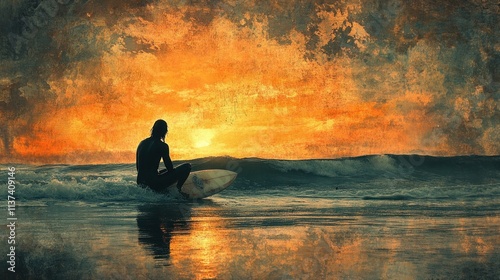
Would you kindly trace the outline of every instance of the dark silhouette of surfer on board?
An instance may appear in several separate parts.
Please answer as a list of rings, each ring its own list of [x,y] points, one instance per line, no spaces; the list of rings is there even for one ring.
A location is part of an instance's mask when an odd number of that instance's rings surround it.
[[[138,172],[137,179],[137,183],[141,186],[146,186],[159,193],[165,193],[167,188],[171,185],[177,182],[177,187],[179,191],[183,196],[187,196],[185,193],[181,192],[181,188],[191,171],[191,166],[189,163],[185,163],[174,168],[169,153],[169,147],[167,143],[165,143],[165,137],[168,131],[168,126],[166,121],[159,119],[154,124],[151,130],[151,136],[141,141],[137,148],[136,157],[136,167]],[[159,171],[159,165],[162,158],[166,169]]]

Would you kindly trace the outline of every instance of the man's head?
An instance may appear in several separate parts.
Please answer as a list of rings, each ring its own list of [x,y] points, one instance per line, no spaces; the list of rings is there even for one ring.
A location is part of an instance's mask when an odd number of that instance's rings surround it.
[[[151,136],[154,138],[158,138],[162,140],[164,140],[167,132],[168,132],[168,127],[167,122],[161,119],[158,119],[154,124],[151,130]]]

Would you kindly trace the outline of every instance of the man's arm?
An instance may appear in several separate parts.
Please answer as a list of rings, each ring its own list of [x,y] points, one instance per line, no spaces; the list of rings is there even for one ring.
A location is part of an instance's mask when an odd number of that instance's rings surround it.
[[[169,148],[168,144],[165,143],[163,154],[162,156],[164,164],[168,171],[170,172],[174,170],[173,164],[169,155]]]

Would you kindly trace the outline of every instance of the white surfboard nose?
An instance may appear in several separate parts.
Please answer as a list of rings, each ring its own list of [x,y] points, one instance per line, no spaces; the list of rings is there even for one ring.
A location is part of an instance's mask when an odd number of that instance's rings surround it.
[[[182,192],[188,195],[190,199],[195,199],[204,198],[210,196],[219,192],[230,186],[232,182],[236,179],[237,173],[232,171],[220,169],[211,169],[199,171],[191,172],[186,181],[183,185],[181,189]]]

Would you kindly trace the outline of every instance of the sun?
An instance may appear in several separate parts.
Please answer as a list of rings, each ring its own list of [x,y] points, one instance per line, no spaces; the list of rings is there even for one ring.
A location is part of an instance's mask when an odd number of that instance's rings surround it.
[[[191,137],[195,148],[204,148],[209,146],[212,144],[212,140],[215,134],[213,130],[211,129],[195,129],[192,133]]]

